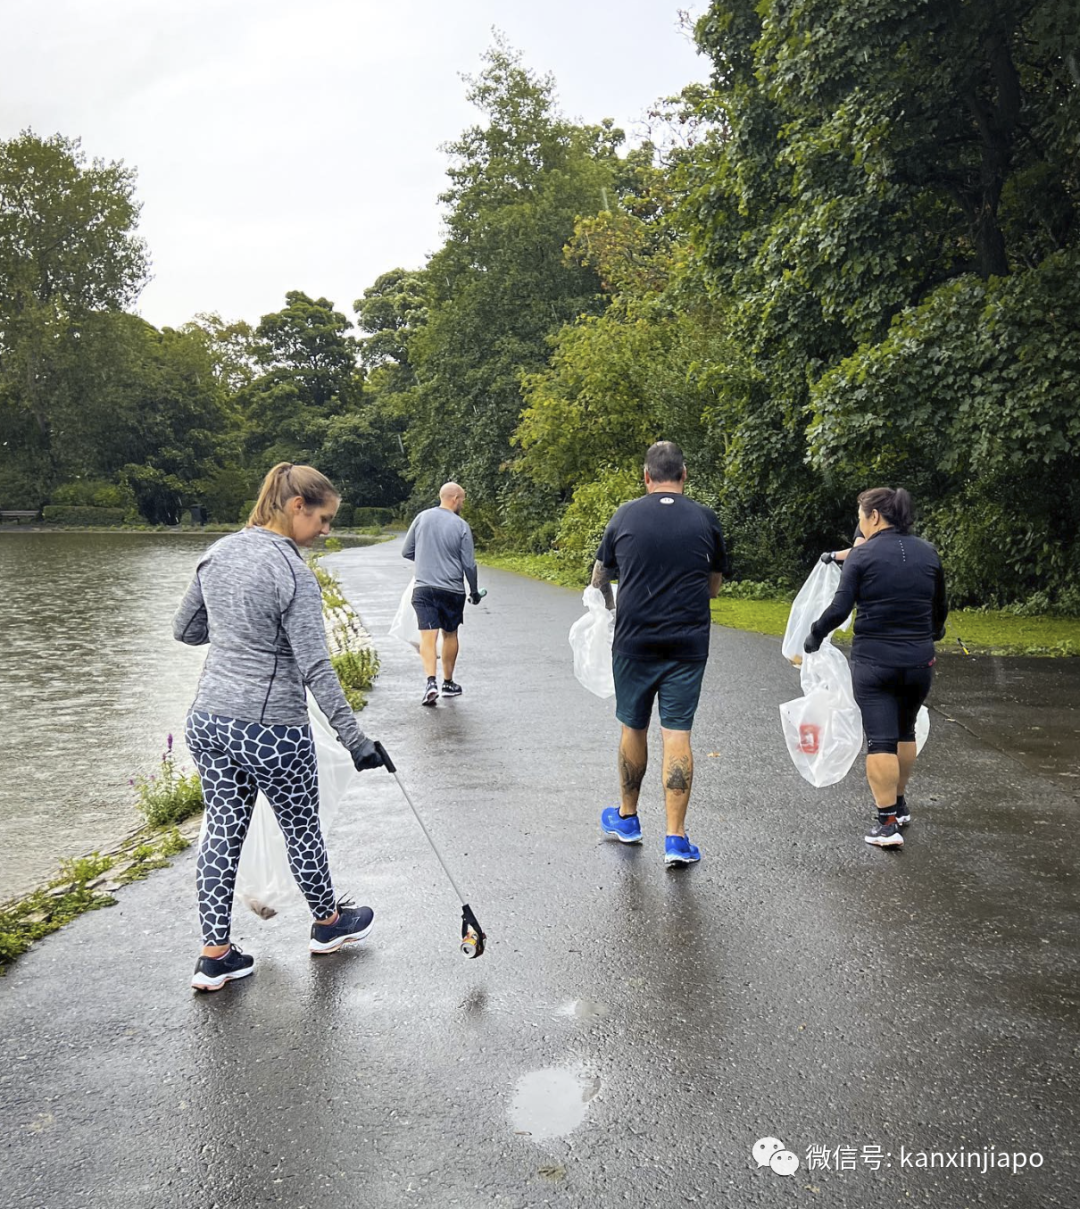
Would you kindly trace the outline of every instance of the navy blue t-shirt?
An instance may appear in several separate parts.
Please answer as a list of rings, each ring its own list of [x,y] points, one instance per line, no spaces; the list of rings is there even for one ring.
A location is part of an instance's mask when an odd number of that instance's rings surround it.
[[[845,561],[840,583],[832,602],[810,629],[814,638],[819,641],[856,609],[852,658],[892,667],[921,667],[935,660],[934,642],[944,636],[948,607],[943,569],[935,547],[923,539],[887,527],[870,537],[864,544],[851,550]]]
[[[608,524],[596,558],[619,583],[613,651],[623,657],[651,661],[671,659],[699,662],[708,658],[710,624],[709,577],[713,572],[727,573],[727,557],[721,526],[714,512],[676,492],[649,493],[620,507]]]

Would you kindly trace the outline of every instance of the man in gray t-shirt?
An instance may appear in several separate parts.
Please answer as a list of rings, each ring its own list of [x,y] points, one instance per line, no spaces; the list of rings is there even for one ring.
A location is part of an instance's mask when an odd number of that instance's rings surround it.
[[[424,706],[434,706],[440,695],[436,676],[438,635],[442,634],[443,696],[454,697],[462,695],[462,688],[453,678],[459,647],[458,628],[462,622],[465,599],[464,580],[468,580],[471,602],[478,605],[480,597],[471,527],[459,516],[466,492],[457,483],[449,482],[440,489],[440,505],[417,514],[406,535],[402,555],[415,563],[415,586],[412,599],[420,631],[420,652],[427,681],[422,701]]]

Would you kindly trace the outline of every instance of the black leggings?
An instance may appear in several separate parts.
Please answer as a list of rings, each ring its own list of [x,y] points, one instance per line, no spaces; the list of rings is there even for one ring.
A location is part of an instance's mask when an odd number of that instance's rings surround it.
[[[868,745],[868,755],[897,753],[898,742],[914,742],[916,717],[929,692],[933,677],[933,663],[914,667],[892,667],[852,659],[851,666],[854,695],[861,712]]]

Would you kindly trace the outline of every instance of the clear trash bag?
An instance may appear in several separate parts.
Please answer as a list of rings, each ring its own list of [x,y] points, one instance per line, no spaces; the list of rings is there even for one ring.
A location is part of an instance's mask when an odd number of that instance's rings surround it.
[[[584,590],[582,598],[587,613],[573,624],[569,632],[569,642],[573,652],[574,674],[583,687],[602,699],[611,697],[615,691],[612,667],[612,645],[614,630],[615,613],[607,608],[601,590],[591,586]]]
[[[927,707],[924,704],[920,709],[916,719],[915,730],[916,751],[918,755],[921,752],[928,738],[930,729],[930,719]]]
[[[401,640],[411,645],[418,650],[420,645],[420,633],[416,613],[412,603],[412,598],[416,581],[412,577],[402,596],[397,610],[391,623],[389,631],[390,636]]]
[[[863,734],[861,714],[854,700],[849,666],[843,654],[827,638],[818,652],[804,654],[800,677],[804,695],[779,706],[785,740],[791,758],[800,775],[814,787],[824,787],[838,783],[846,776],[862,747]]]
[[[289,867],[284,838],[270,804],[260,791],[257,797],[250,826],[242,848],[236,882],[235,897],[263,919],[269,919],[301,896]],[[320,822],[324,836],[355,771],[351,755],[339,742],[333,729],[309,695],[308,704],[318,767],[319,805]],[[206,832],[206,820],[204,816],[200,845]]]
[[[801,664],[804,652],[804,642],[809,635],[811,626],[822,614],[832,601],[840,582],[842,572],[839,564],[833,563],[824,564],[819,561],[814,567],[792,604],[782,644],[782,652],[787,659],[797,665]],[[838,628],[845,631],[851,627],[854,613]]]

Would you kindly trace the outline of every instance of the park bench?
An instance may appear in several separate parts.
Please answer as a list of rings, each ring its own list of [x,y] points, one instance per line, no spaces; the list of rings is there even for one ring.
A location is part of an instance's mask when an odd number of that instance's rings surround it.
[[[0,510],[0,522],[14,520],[17,524],[24,520],[33,520],[37,519],[39,514],[37,510]]]

